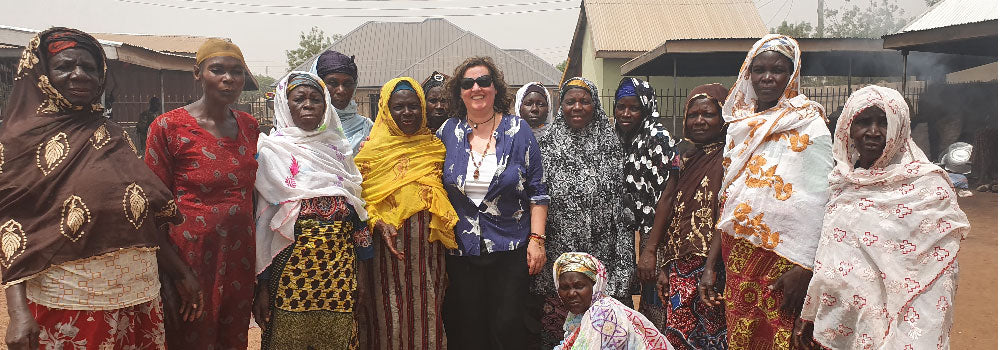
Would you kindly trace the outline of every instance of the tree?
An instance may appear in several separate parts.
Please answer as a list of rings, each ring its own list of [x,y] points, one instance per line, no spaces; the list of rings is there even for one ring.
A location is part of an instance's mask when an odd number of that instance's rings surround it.
[[[240,100],[243,101],[254,101],[258,100],[263,97],[266,92],[271,91],[270,85],[274,83],[276,79],[272,77],[258,74],[254,74],[254,78],[255,78],[258,84],[258,90],[254,91],[246,91],[242,92]]]
[[[318,27],[314,26],[308,32],[301,32],[299,35],[300,39],[298,48],[285,51],[288,65],[290,69],[294,68],[301,64],[311,57],[320,53],[343,36],[339,34],[335,34],[329,37]]]
[[[564,59],[563,61],[556,65],[555,64],[556,69],[557,69],[561,72],[565,71],[568,61],[568,59]]]
[[[869,0],[869,8],[862,9],[857,4],[849,8],[842,8],[838,10],[827,10],[825,14],[830,19],[824,34],[828,37],[877,38],[896,32],[913,18],[904,16],[906,12],[893,0]]]
[[[797,23],[789,23],[786,21],[782,21],[781,25],[775,28],[770,28],[770,33],[775,34],[781,34],[796,38],[810,38],[813,34],[813,27],[811,23],[804,21]]]

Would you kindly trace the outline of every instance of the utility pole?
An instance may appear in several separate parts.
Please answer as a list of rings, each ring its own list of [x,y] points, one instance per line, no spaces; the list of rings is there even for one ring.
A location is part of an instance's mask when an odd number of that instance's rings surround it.
[[[817,10],[818,20],[816,30],[816,37],[824,37],[824,0],[818,0],[818,6]]]

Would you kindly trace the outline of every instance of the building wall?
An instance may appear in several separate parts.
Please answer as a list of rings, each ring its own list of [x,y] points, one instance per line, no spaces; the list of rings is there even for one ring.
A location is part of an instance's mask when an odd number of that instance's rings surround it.
[[[600,83],[603,79],[603,58],[596,58],[596,50],[593,44],[593,37],[590,29],[588,23],[584,23],[581,54],[581,76],[594,82],[600,88]],[[567,79],[572,77],[564,77]]]

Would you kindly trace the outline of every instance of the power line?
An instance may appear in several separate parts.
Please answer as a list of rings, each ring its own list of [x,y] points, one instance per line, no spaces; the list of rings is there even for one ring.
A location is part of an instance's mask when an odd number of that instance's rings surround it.
[[[548,0],[525,3],[507,3],[487,5],[463,6],[414,7],[402,8],[354,7],[321,7],[293,5],[256,4],[217,0],[175,0],[194,3],[241,6],[247,7],[266,8],[290,9],[314,11],[322,11],[331,10],[340,11],[344,10],[375,11],[410,11],[433,10],[479,10],[515,6],[519,7],[563,3],[569,2],[575,0]]]
[[[756,7],[758,10],[768,5],[774,1],[772,0],[768,0],[768,1],[761,5]]]
[[[783,22],[785,22],[787,19],[791,11],[792,4],[790,4],[782,21]]]
[[[348,18],[429,18],[452,17],[473,17],[503,15],[520,14],[537,13],[579,9],[577,7],[525,10],[497,12],[462,14],[411,15],[358,15],[336,14],[294,13],[242,10],[233,10],[203,7],[196,7],[175,5],[133,0],[115,0],[118,2],[177,9],[207,11],[214,12],[240,14],[257,14],[302,17]]]
[[[785,5],[786,5],[790,4],[790,0],[785,0],[774,13],[767,23],[772,23],[775,18],[776,18],[777,14],[781,12],[781,9],[785,7]]]

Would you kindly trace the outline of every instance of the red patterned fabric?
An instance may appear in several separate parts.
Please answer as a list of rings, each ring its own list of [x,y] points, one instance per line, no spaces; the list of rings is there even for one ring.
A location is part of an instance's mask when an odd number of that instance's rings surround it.
[[[795,265],[770,250],[756,246],[745,240],[722,234],[722,254],[726,268],[726,285],[724,293],[729,350],[750,349],[760,350],[771,349],[789,349],[794,318],[780,311],[780,306],[783,299],[782,291],[776,289],[772,291],[767,288],[785,272]]]
[[[358,316],[360,349],[375,350],[448,349],[441,311],[445,292],[446,276],[444,253],[445,248],[439,243],[428,242],[431,216],[427,211],[421,211],[406,220],[397,232],[396,246],[405,256],[405,261],[400,261],[391,253],[380,236],[376,243],[375,254],[369,276],[361,282],[366,282],[367,300],[355,310]]]
[[[177,196],[177,206],[183,217],[183,223],[171,227],[170,239],[179,247],[182,259],[193,268],[205,293],[205,308],[203,316],[195,322],[185,322],[169,332],[172,347],[195,349],[212,348],[216,350],[233,349],[246,350],[255,276],[254,271],[255,249],[253,210],[253,194],[257,164],[254,158],[259,130],[255,119],[247,113],[233,111],[240,128],[236,139],[217,138],[202,128],[184,108],[179,108],[158,117],[150,126],[145,159],[146,163]]]
[[[159,298],[152,301],[121,309],[92,311],[52,309],[29,301],[28,306],[40,328],[39,340],[41,349],[52,350],[87,350],[108,349],[121,350],[126,349],[147,350],[154,349],[161,350],[166,349],[164,341],[164,328],[161,304]]]
[[[694,349],[705,350],[726,349],[726,334],[725,311],[722,306],[710,307],[701,302],[697,289],[698,284],[705,269],[705,257],[693,255],[687,257],[670,261],[665,267],[667,269],[670,289],[668,293],[666,323],[664,334],[672,345],[677,349]]]

